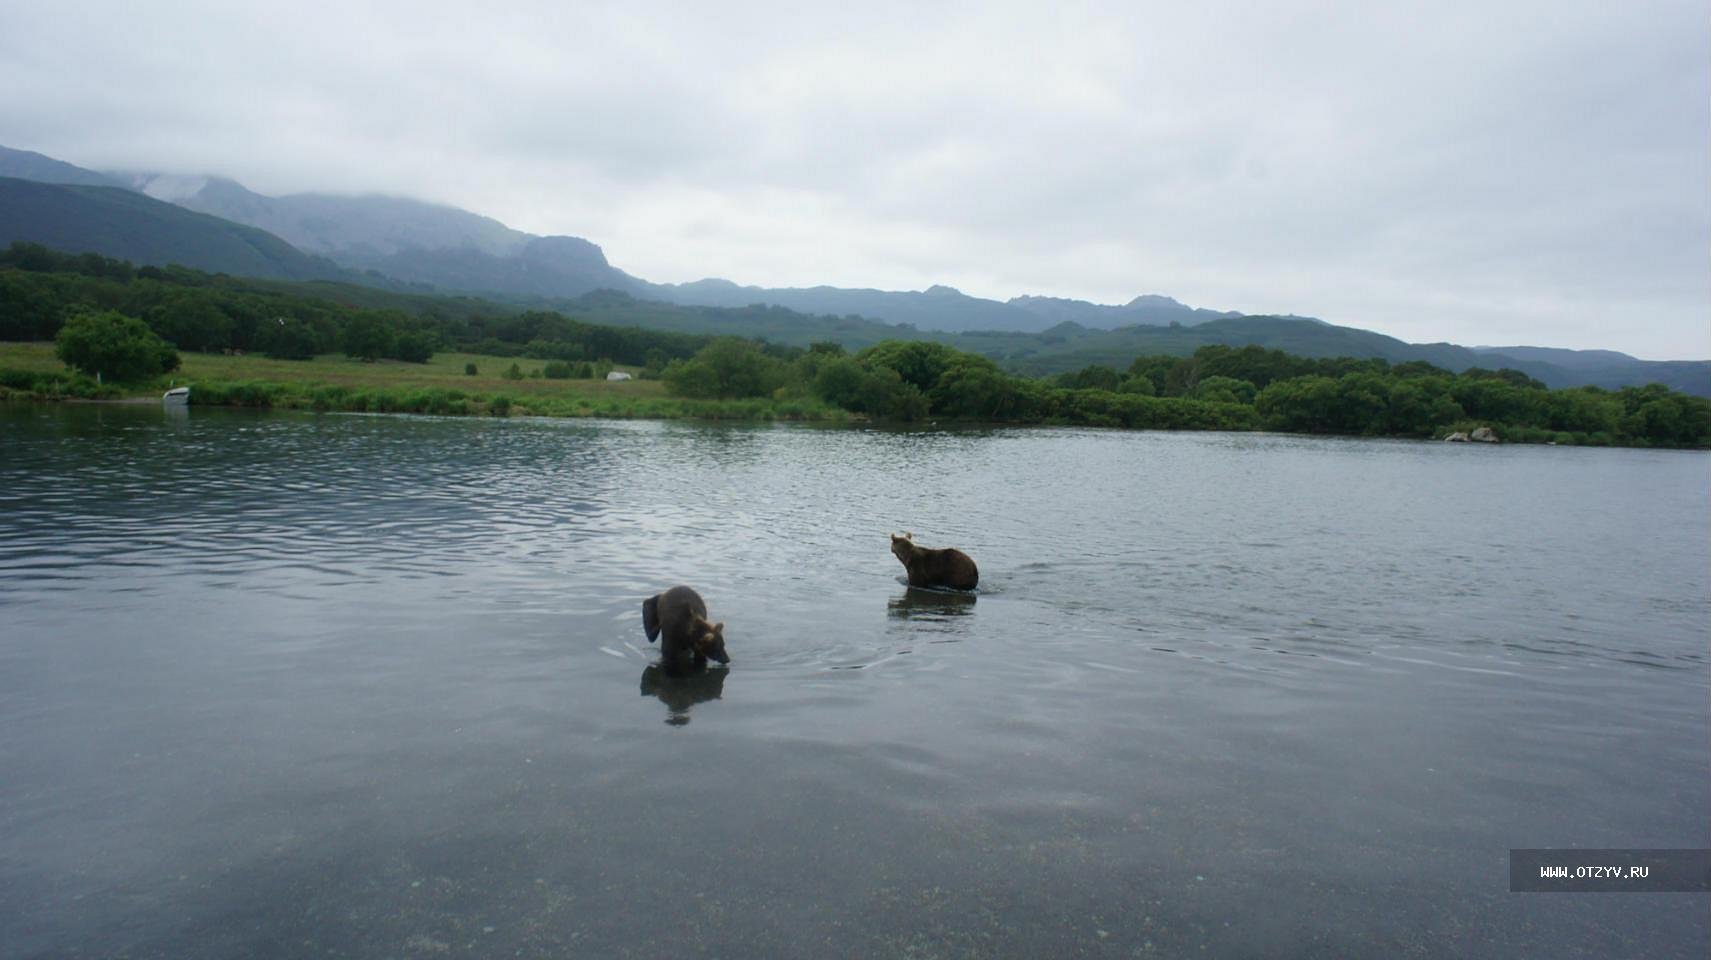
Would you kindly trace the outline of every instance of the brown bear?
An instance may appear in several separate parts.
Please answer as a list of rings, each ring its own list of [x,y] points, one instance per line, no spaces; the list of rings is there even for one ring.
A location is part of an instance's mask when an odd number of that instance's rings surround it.
[[[686,586],[676,586],[643,602],[643,624],[649,643],[664,635],[661,645],[661,666],[669,673],[679,674],[705,670],[709,658],[723,664],[730,663],[722,633],[724,624],[708,622],[706,606],[697,592]]]
[[[979,577],[977,566],[969,556],[957,549],[929,549],[918,546],[912,540],[912,533],[906,533],[902,536],[891,535],[891,550],[906,567],[909,585],[917,587],[931,587],[940,586],[972,591],[977,585]]]

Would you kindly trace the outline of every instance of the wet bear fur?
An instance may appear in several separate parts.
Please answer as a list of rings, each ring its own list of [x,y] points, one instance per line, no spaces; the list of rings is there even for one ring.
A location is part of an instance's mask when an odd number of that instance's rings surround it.
[[[661,665],[668,673],[679,674],[698,672],[705,669],[709,659],[725,664],[730,663],[722,633],[724,624],[709,622],[705,603],[697,592],[686,586],[676,586],[643,602],[643,624],[649,643],[661,638]]]
[[[979,577],[977,566],[968,555],[954,548],[932,549],[919,546],[912,541],[912,532],[901,536],[891,535],[891,550],[906,567],[909,585],[917,587],[947,587],[964,590],[972,590],[977,586]]]

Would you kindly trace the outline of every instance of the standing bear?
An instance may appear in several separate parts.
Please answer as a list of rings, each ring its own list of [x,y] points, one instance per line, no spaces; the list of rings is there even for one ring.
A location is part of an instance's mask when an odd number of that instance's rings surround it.
[[[972,590],[977,586],[979,577],[977,566],[968,555],[954,548],[931,549],[918,546],[912,540],[912,532],[901,536],[891,535],[891,550],[906,567],[909,585],[917,587],[948,587],[964,590]]]
[[[643,602],[643,626],[650,643],[663,634],[664,638],[661,642],[661,665],[667,673],[681,674],[705,670],[709,658],[724,665],[730,663],[722,633],[724,624],[708,622],[706,605],[697,592],[686,586],[676,586]]]

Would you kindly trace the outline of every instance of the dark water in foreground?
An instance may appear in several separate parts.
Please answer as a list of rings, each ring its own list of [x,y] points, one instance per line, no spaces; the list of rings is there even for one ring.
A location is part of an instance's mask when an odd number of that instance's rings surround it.
[[[1704,454],[1088,431],[906,432],[658,424],[288,416],[69,407],[0,409],[0,956],[13,957],[579,956],[602,957],[1707,956],[1711,924],[1704,894],[1509,894],[1510,847],[1711,847],[1707,652],[1711,610],[1711,462]],[[649,672],[640,601],[675,581],[696,584],[726,629],[733,666],[698,683],[663,682]],[[902,529],[973,553],[984,577],[973,599],[907,591],[885,536]]]

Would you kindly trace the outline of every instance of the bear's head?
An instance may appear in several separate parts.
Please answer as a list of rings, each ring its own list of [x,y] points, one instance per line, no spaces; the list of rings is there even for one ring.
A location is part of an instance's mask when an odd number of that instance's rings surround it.
[[[721,664],[729,664],[730,661],[722,634],[723,622],[709,623],[703,620],[698,625],[699,629],[691,642],[692,646],[696,653]]]
[[[912,532],[906,532],[903,536],[891,535],[891,550],[898,559],[906,564],[917,548],[912,541]]]

